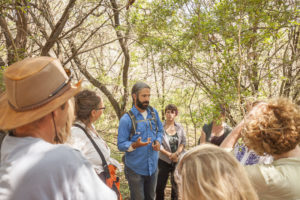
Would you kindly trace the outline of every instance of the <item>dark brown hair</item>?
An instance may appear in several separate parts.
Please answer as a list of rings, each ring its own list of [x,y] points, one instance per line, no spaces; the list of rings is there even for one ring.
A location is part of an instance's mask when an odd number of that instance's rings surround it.
[[[177,105],[171,104],[170,104],[165,107],[165,112],[166,114],[167,110],[171,110],[173,112],[174,111],[176,115],[178,114],[178,110],[176,106]]]
[[[132,102],[134,106],[134,101],[133,94],[135,94],[138,98],[139,91],[145,88],[151,89],[150,86],[143,82],[139,81],[135,83],[132,88],[131,92],[132,98]]]
[[[101,98],[93,91],[88,90],[84,90],[80,92],[75,96],[75,109],[76,119],[79,120],[84,121],[89,120],[92,110],[97,109],[101,101]]]

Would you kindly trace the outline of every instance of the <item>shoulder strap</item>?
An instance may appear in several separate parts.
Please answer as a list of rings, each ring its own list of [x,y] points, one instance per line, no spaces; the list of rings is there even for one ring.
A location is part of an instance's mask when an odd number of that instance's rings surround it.
[[[2,141],[3,143],[4,138],[6,135],[6,133],[4,131],[0,130],[0,163],[1,161],[1,151]]]
[[[158,130],[158,128],[156,116],[154,110],[152,106],[148,106],[150,109],[152,117],[155,122],[156,128],[156,134]]]
[[[211,135],[212,128],[213,122],[209,123],[211,124],[205,124],[203,127],[203,131],[205,132],[206,136],[206,141],[208,142]]]
[[[229,126],[227,124],[224,128],[224,133],[226,136],[230,134],[232,130],[233,129]]]
[[[131,110],[126,113],[128,114],[130,118],[132,123],[132,127],[130,131],[129,140],[132,138],[136,131],[137,123],[136,118],[132,111]],[[152,118],[155,122],[156,128],[155,132],[156,131],[157,134],[158,128],[157,121],[155,113],[153,107],[149,106],[148,106],[150,110]]]
[[[132,123],[132,127],[130,131],[129,140],[131,140],[131,139],[135,133],[136,131],[136,124],[137,126],[136,118],[131,110],[126,113],[128,114],[130,118]]]
[[[106,178],[110,178],[110,175],[107,162],[105,159],[105,158],[103,154],[96,143],[95,142],[92,138],[87,132],[86,129],[81,126],[82,125],[77,124],[73,124],[73,126],[77,127],[83,130],[86,135],[89,139],[100,156],[102,160],[104,170]]]

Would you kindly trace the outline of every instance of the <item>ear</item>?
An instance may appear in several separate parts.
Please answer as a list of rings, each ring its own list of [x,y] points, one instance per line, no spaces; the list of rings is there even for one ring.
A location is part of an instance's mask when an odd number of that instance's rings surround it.
[[[137,98],[136,94],[132,94],[134,101],[135,103]]]
[[[91,112],[91,117],[94,117],[97,111],[93,109]]]
[[[59,113],[59,109],[62,109],[59,107],[53,111],[52,112],[52,113],[49,114],[52,115],[53,112],[54,117],[56,118],[57,117]]]

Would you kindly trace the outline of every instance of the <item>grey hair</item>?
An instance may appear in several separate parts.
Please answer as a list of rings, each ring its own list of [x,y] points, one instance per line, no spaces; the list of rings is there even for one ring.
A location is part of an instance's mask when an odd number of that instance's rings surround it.
[[[152,89],[150,87],[150,86],[143,82],[139,81],[135,83],[132,88],[131,93],[133,102],[134,104],[133,94],[137,94],[135,95],[138,96],[138,92],[143,89],[146,88]]]

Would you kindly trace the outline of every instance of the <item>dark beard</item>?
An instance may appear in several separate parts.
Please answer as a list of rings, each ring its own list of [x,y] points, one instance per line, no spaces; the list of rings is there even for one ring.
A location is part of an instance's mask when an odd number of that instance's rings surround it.
[[[137,107],[138,107],[143,110],[146,110],[149,104],[149,101],[146,101],[142,102],[138,99],[140,98],[137,98],[137,104],[136,102]]]

